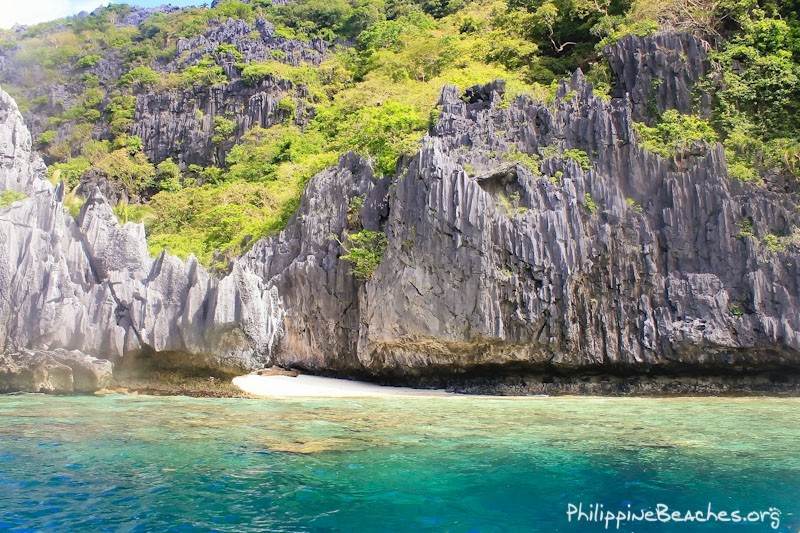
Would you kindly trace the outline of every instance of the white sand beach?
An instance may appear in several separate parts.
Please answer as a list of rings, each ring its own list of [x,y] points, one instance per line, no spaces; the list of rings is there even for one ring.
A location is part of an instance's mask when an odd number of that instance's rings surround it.
[[[257,396],[278,398],[295,397],[317,398],[332,397],[390,397],[394,396],[413,397],[451,397],[456,395],[442,390],[425,390],[402,387],[383,386],[365,382],[306,375],[300,375],[296,377],[281,375],[264,376],[252,374],[237,377],[233,379],[233,384],[249,394]]]

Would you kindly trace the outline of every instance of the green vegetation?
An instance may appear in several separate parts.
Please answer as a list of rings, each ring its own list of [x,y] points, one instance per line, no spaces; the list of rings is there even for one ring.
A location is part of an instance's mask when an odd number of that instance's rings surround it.
[[[41,146],[46,146],[52,144],[55,140],[56,136],[56,132],[53,130],[47,130],[40,135],[37,141]]]
[[[521,205],[520,204],[521,197],[519,192],[514,192],[509,194],[504,191],[499,191],[494,197],[498,210],[504,215],[512,218],[528,212],[528,208]]]
[[[220,44],[215,51],[218,55],[223,57],[229,56],[233,58],[235,62],[240,62],[243,60],[243,56],[236,46],[228,43]]]
[[[113,209],[114,212],[121,224],[132,222],[140,223],[152,220],[155,216],[152,208],[146,205],[138,204],[131,204],[121,201]]]
[[[507,152],[502,155],[505,160],[515,162],[521,165],[527,169],[535,176],[541,176],[540,163],[540,158],[538,154],[528,154],[517,149],[516,146],[511,146]]]
[[[562,154],[563,159],[570,159],[574,161],[579,164],[584,171],[590,170],[591,166],[591,161],[589,155],[584,151],[577,149],[567,149]]]
[[[706,118],[669,111],[636,128],[641,143],[655,153],[678,160],[702,150],[703,143],[724,143],[731,178],[761,183],[768,172],[800,178],[800,30],[798,1],[752,0],[488,0],[482,3],[471,0],[296,0],[279,6],[265,0],[224,0],[213,9],[192,8],[151,16],[136,28],[118,24],[132,9],[124,4],[112,4],[84,17],[64,19],[1,35],[0,50],[15,64],[13,80],[0,79],[25,110],[64,108],[60,115],[50,117],[36,144],[47,156],[52,180],[64,180],[71,191],[88,172],[101,174],[121,187],[132,200],[148,201],[148,210],[134,204],[116,207],[121,219],[146,222],[153,254],[164,248],[183,256],[195,253],[203,263],[223,262],[245,250],[249,242],[281,229],[291,215],[309,178],[351,150],[371,160],[376,175],[394,175],[399,159],[418,150],[420,140],[439,114],[435,106],[441,87],[449,82],[462,88],[500,78],[507,81],[506,107],[522,92],[551,102],[555,80],[581,67],[600,95],[607,95],[613,80],[600,57],[599,48],[629,34],[645,35],[661,30],[690,31],[719,43],[711,58],[719,67],[700,85],[713,96],[713,113]],[[148,161],[139,139],[131,136],[137,96],[144,92],[195,90],[229,82],[226,72],[253,86],[272,79],[291,82],[278,103],[282,124],[240,132],[233,116],[213,116],[214,163],[204,168],[193,165],[181,168],[176,160]],[[275,25],[277,35],[306,41],[320,37],[332,43],[322,65],[298,64],[283,51],[275,49],[265,61],[246,63],[243,51],[228,42],[200,57],[176,54],[176,41],[196,37],[230,18],[252,21],[263,16]],[[379,236],[353,232],[346,244],[358,275],[368,277],[363,250],[382,248]],[[541,149],[541,158],[573,159],[586,171],[592,167],[587,152],[553,146]],[[500,156],[540,175],[540,156],[512,149]],[[50,102],[44,87],[61,84],[81,88],[70,102]],[[105,60],[119,62],[120,79],[106,80]],[[509,213],[520,214],[519,200],[508,196]],[[592,213],[598,208],[588,193],[582,203]],[[548,177],[558,186],[562,174]],[[167,73],[167,64],[183,65]]]
[[[216,116],[214,119],[214,135],[211,140],[215,144],[220,144],[226,141],[229,141],[231,137],[235,134],[237,127],[236,122],[227,118],[220,116]]]
[[[590,213],[594,214],[597,210],[597,206],[590,193],[586,192],[584,198],[584,203],[583,201],[584,206]]]
[[[755,235],[751,220],[746,219],[741,221],[737,225],[739,226],[740,230],[738,234],[739,238],[744,239],[748,237],[754,237]]]
[[[227,78],[221,66],[217,65],[215,61],[209,57],[200,61],[197,65],[189,66],[182,71],[179,78],[181,85],[186,88],[212,86],[226,82]]]
[[[787,250],[788,244],[785,240],[774,234],[769,233],[765,236],[762,242],[766,246],[769,251],[774,252],[781,252]]]
[[[1,192],[0,193],[0,208],[5,207],[15,202],[26,198],[26,195],[20,192],[11,190],[6,190]]]
[[[123,86],[130,86],[137,85],[141,87],[149,87],[157,84],[160,79],[160,75],[154,70],[147,66],[141,65],[132,69],[120,78],[119,84]]]
[[[683,157],[692,152],[697,144],[711,144],[717,142],[717,134],[709,123],[696,116],[681,114],[673,109],[665,112],[655,127],[650,127],[642,123],[635,123],[634,126],[639,138],[640,143],[651,152],[656,153],[664,157]]]
[[[652,151],[666,157],[681,156],[697,141],[722,142],[725,148],[730,178],[762,184],[764,174],[777,173],[800,179],[800,19],[800,4],[795,0],[780,2],[769,0],[721,0],[709,2],[634,0],[626,15],[613,23],[604,42],[610,42],[628,33],[647,34],[657,30],[690,31],[717,39],[720,44],[710,55],[716,68],[698,87],[713,98],[713,108],[709,122],[693,116],[681,116],[674,112],[665,113],[663,117],[654,117],[656,123],[653,128],[642,124],[635,125],[642,143]]]
[[[77,187],[66,194],[63,201],[63,207],[76,221],[85,202],[85,199],[76,195]]]
[[[91,54],[83,57],[78,60],[76,64],[77,68],[89,68],[94,66],[101,60],[101,56],[97,54]]]
[[[48,169],[50,180],[55,184],[62,181],[65,182],[67,188],[70,189],[78,185],[80,178],[93,167],[87,157],[80,156],[75,158],[70,159],[66,162],[53,164]]]
[[[116,136],[128,132],[132,126],[135,108],[135,98],[130,95],[123,95],[112,98],[107,108],[108,117],[111,133]]]
[[[366,230],[363,230],[356,233],[348,234],[344,242],[340,242],[343,248],[347,253],[341,256],[340,258],[349,262],[353,265],[353,273],[358,279],[365,280],[370,280],[374,272],[381,262],[387,246],[387,239],[384,233]]]
[[[637,212],[642,214],[644,210],[642,206],[636,202],[633,198],[626,198],[625,200],[627,206],[633,209]]]

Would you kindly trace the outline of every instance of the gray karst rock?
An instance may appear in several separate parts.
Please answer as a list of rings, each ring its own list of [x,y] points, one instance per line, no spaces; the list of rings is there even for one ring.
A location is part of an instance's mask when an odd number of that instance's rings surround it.
[[[319,65],[328,50],[327,43],[319,38],[306,42],[277,35],[272,24],[260,17],[251,23],[237,19],[220,21],[195,38],[175,38],[176,58],[167,62],[154,62],[151,66],[164,76],[184,71],[211,56],[223,70],[228,81],[212,86],[196,86],[174,90],[159,90],[131,87],[136,100],[131,134],[141,137],[147,155],[155,163],[171,158],[185,166],[193,164],[207,165],[224,163],[225,154],[244,133],[257,126],[266,128],[285,121],[291,114],[300,125],[314,112],[304,103],[305,87],[294,87],[290,81],[271,76],[252,87],[242,81],[238,64],[255,62],[276,61],[290,65]],[[25,97],[38,102],[23,113],[27,126],[36,138],[49,129],[55,132],[54,144],[69,140],[73,124],[54,124],[50,119],[63,113],[81,103],[85,89],[83,83],[55,84],[37,66],[6,64],[4,52],[0,49],[0,71],[6,80],[20,82],[21,77],[36,79],[38,87]],[[85,69],[82,74],[96,76],[103,86],[115,86],[131,65],[118,49],[105,49],[95,64]],[[135,8],[119,22],[117,26],[137,25],[156,13],[169,12],[177,8],[164,6],[150,9]],[[215,142],[214,120],[217,116],[236,122],[236,130],[231,137]],[[114,137],[106,120],[98,120],[92,125],[95,138],[110,139]],[[294,98],[294,112],[278,106],[285,98]],[[94,180],[90,178],[83,183],[82,192],[91,191]],[[235,49],[241,58],[230,52],[223,52],[220,45]],[[115,198],[120,192],[107,189]],[[106,96],[103,107],[108,104],[111,96]]]
[[[14,364],[23,365],[28,356],[58,350],[74,350],[119,362],[123,355],[137,356],[155,365],[225,373],[234,373],[260,366],[280,333],[282,312],[275,289],[264,286],[260,278],[239,265],[222,280],[212,279],[193,257],[185,261],[163,254],[154,260],[148,254],[143,226],[131,223],[120,225],[104,197],[97,192],[86,201],[77,220],[67,213],[62,204],[63,188],[54,188],[44,178],[44,165],[30,150],[30,139],[14,102],[0,90],[0,140],[0,160],[4,161],[1,178],[4,187],[25,193],[28,197],[0,209],[0,344],[6,353],[18,353]],[[61,391],[63,387],[53,385],[52,391]]]
[[[636,105],[629,94],[607,102],[595,96],[579,71],[559,88],[559,98],[551,107],[522,98],[506,103],[500,83],[468,90],[463,100],[454,86],[443,89],[438,122],[418,153],[390,186],[385,208],[379,201],[361,210],[363,226],[385,227],[389,250],[371,280],[352,289],[353,277],[342,274],[329,233],[340,235],[347,225],[345,204],[357,194],[365,194],[363,162],[342,161],[343,169],[314,179],[292,226],[277,238],[260,243],[243,260],[277,288],[287,304],[286,333],[276,353],[277,362],[311,369],[435,383],[454,383],[477,391],[494,375],[490,390],[532,391],[614,389],[602,384],[541,386],[542,379],[567,382],[560,375],[602,373],[625,377],[632,374],[724,375],[736,371],[796,371],[800,356],[797,243],[772,251],[762,240],[771,233],[788,241],[800,222],[792,198],[729,179],[721,147],[700,146],[685,160],[665,160],[637,146],[632,126]],[[622,40],[612,57],[636,57],[649,73],[687,71],[658,105],[686,110],[694,83],[705,68],[703,47],[688,35]],[[638,91],[648,82],[617,69],[620,90]],[[343,194],[338,210],[316,207],[315,200]],[[669,382],[635,383],[637,390],[668,390]],[[707,384],[701,380],[684,390],[705,391]],[[507,384],[527,374],[532,384]],[[752,223],[755,237],[741,230]],[[529,156],[542,155],[541,166]],[[732,383],[718,379],[723,389]]]
[[[194,39],[179,39],[177,43],[177,58],[164,68],[168,72],[177,72],[199,63],[205,56],[217,57],[230,82],[210,87],[197,87],[185,90],[156,93],[143,92],[137,96],[132,133],[142,139],[146,153],[155,163],[171,157],[185,165],[193,164],[206,165],[224,162],[225,152],[246,132],[254,127],[266,128],[284,122],[292,113],[278,105],[283,99],[293,97],[294,91],[301,90],[288,81],[271,76],[256,86],[249,86],[241,80],[237,63],[277,61],[296,66],[301,64],[318,65],[322,60],[327,49],[324,41],[316,39],[309,43],[276,35],[274,26],[266,20],[258,18],[251,24],[243,20],[229,19]],[[229,140],[215,141],[214,120],[217,116],[236,122],[236,130]],[[302,121],[306,111],[299,100],[295,105],[295,119]],[[235,47],[241,58],[218,51],[221,45]]]
[[[604,53],[617,80],[614,97],[624,97],[627,92],[631,107],[633,119],[644,123],[653,118],[654,111],[672,109],[687,113],[697,108],[704,113],[711,109],[707,97],[692,93],[692,88],[711,70],[707,59],[710,46],[707,42],[685,34],[660,34],[650,37],[629,35],[621,39],[616,45],[605,48]]]
[[[110,361],[89,356],[80,352],[61,350],[49,351],[27,351],[0,355],[0,393],[11,392],[40,392],[61,394],[82,393],[89,393],[105,388],[112,380],[112,365]]]
[[[169,66],[168,70],[174,71],[181,67],[198,64],[206,55],[219,55],[219,46],[225,45],[234,47],[241,55],[241,60],[231,56],[223,57],[229,63],[242,62],[246,63],[276,60],[296,66],[305,63],[317,66],[322,60],[327,48],[326,43],[320,39],[307,42],[276,35],[274,25],[262,18],[257,18],[252,24],[240,19],[230,19],[215,26],[202,35],[192,39],[179,39],[176,44],[177,57]]]
[[[216,86],[154,94],[144,94],[137,97],[132,134],[141,137],[147,155],[151,160],[159,162],[169,158],[185,165],[193,164],[206,165],[224,162],[225,153],[242,134],[256,126],[266,128],[283,122],[288,116],[288,112],[279,108],[279,102],[291,93],[292,85],[284,80],[267,81],[256,87],[250,87],[239,80],[231,83]],[[236,131],[231,138],[221,142],[214,142],[215,117],[229,117],[236,122]]]
[[[632,122],[647,119],[648,105],[689,111],[695,83],[707,69],[703,44],[689,35],[625,39],[608,52],[617,80],[615,99],[598,98],[580,72],[561,84],[555,102],[546,105],[525,97],[507,100],[502,81],[468,89],[464,95],[452,85],[442,90],[437,119],[416,155],[399,163],[397,176],[376,178],[368,161],[350,153],[311,180],[287,229],[254,245],[222,280],[212,279],[193,258],[185,261],[163,254],[153,261],[148,255],[142,225],[118,223],[103,195],[94,192],[75,221],[62,209],[62,191],[48,185],[15,106],[5,94],[0,97],[0,155],[4,161],[2,186],[25,192],[29,197],[0,209],[0,342],[8,354],[69,349],[135,366],[143,364],[232,372],[272,363],[326,373],[484,392],[715,392],[729,390],[797,390],[800,365],[800,292],[798,288],[798,215],[793,196],[729,179],[722,147],[697,144],[680,157],[664,159],[637,145]],[[348,234],[362,229],[386,232],[388,248],[370,280],[357,280],[343,254]],[[651,80],[672,77],[667,91]]]

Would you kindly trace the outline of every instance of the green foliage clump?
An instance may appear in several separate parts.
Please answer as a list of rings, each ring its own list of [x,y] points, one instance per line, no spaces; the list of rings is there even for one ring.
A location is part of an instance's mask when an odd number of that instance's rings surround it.
[[[593,199],[590,193],[586,192],[584,198],[584,203],[583,201],[584,206],[590,213],[594,214],[597,210],[597,205]]]
[[[637,212],[642,214],[644,210],[642,206],[636,202],[633,198],[626,198],[625,200],[627,206],[633,209]]]
[[[123,95],[112,98],[107,108],[109,122],[111,133],[116,136],[130,131],[133,124],[133,120],[135,109],[135,97],[128,95]]]
[[[96,108],[100,107],[105,97],[105,92],[101,88],[97,87],[88,87],[84,92],[82,96],[83,104],[84,108]],[[93,120],[97,120],[98,117]]]
[[[46,146],[51,144],[55,141],[56,135],[56,131],[52,130],[47,130],[40,135],[37,141],[41,146]]]
[[[89,68],[94,66],[100,61],[101,57],[99,54],[90,54],[80,58],[76,63],[77,68]]]
[[[762,183],[762,175],[769,172],[779,172],[800,180],[800,67],[800,20],[797,16],[797,2],[776,3],[752,0],[723,3],[728,16],[739,27],[710,57],[717,67],[715,76],[709,76],[702,87],[713,96],[713,119],[716,129],[722,133],[731,178]]]
[[[151,185],[156,172],[154,167],[148,160],[145,154],[129,146],[112,151],[103,157],[96,163],[95,167],[126,191],[131,198],[140,195],[144,189]],[[130,139],[139,139],[135,137]]]
[[[741,35],[727,42],[724,48],[712,58],[722,66],[722,90],[716,93],[716,119],[725,130],[732,130],[744,114],[754,125],[756,132],[767,139],[795,135],[800,127],[800,69],[793,57],[794,44],[790,27],[784,20],[764,18],[750,21],[746,24]]]
[[[65,195],[62,206],[74,219],[78,219],[81,209],[85,202],[85,198],[76,195],[77,188],[73,188],[69,193]]]
[[[48,168],[49,178],[54,184],[63,181],[68,189],[71,189],[79,183],[81,177],[92,168],[92,165],[86,157],[80,156],[60,163],[55,163]]]
[[[765,236],[762,241],[769,251],[774,252],[784,252],[787,248],[787,243],[777,235],[770,233]]]
[[[227,77],[221,67],[215,63],[213,59],[207,58],[200,61],[195,65],[187,67],[184,71],[180,73],[180,82],[185,88],[196,87],[211,86],[223,83],[227,81]]]
[[[149,236],[148,245],[152,254],[156,255],[163,249],[184,258],[193,253],[204,264],[210,264],[216,251],[229,257],[241,253],[252,239],[259,239],[282,228],[296,208],[302,187],[290,180],[275,180],[267,183],[224,182],[219,185],[188,186],[174,192],[162,191],[153,197],[149,205],[154,210],[155,218],[147,224]]]
[[[641,123],[635,123],[634,126],[639,138],[639,142],[648,150],[664,157],[684,156],[697,143],[711,144],[716,142],[718,138],[716,132],[708,122],[696,116],[682,114],[674,110],[667,110],[654,128]]]
[[[357,111],[336,124],[327,123],[328,127],[339,132],[333,145],[342,150],[352,150],[359,153],[373,155],[376,161],[375,170],[379,175],[393,175],[398,158],[402,155],[412,153],[419,145],[419,134],[427,125],[427,120],[411,106],[391,101],[379,107],[367,107]]]
[[[224,20],[232,18],[250,21],[254,19],[253,7],[251,5],[244,3],[239,0],[221,0],[210,12],[211,16]]]
[[[121,225],[129,222],[140,223],[147,223],[155,218],[154,210],[149,206],[141,204],[131,204],[121,201],[112,209]]]
[[[563,151],[562,156],[565,159],[570,159],[574,161],[579,164],[581,168],[585,171],[589,170],[591,167],[591,160],[589,156],[585,151],[578,149],[568,149]]]
[[[339,257],[349,262],[353,265],[352,271],[356,278],[363,280],[369,280],[378,266],[380,265],[387,247],[387,238],[385,234],[381,232],[363,230],[356,233],[348,234],[342,246],[347,253]]]
[[[172,253],[185,257],[194,253],[204,264],[210,264],[213,257],[232,257],[244,251],[249,243],[283,228],[298,205],[300,195],[308,180],[315,174],[336,162],[337,153],[324,151],[327,145],[321,134],[303,133],[297,126],[280,125],[267,129],[255,128],[246,133],[227,155],[225,168],[211,167],[203,168],[190,166],[181,179],[175,177],[179,170],[173,162],[159,164],[158,169],[160,191],[150,202],[156,217],[148,223],[149,245],[153,255],[165,248]]]
[[[275,76],[281,67],[278,62],[265,62],[261,63],[252,63],[244,65],[241,71],[241,76],[245,83],[255,86],[262,81],[271,76]]]
[[[747,219],[740,221],[737,225],[739,226],[740,230],[738,234],[738,237],[743,239],[749,237],[754,237],[755,235],[752,223],[752,220]]]
[[[26,198],[25,194],[17,191],[9,190],[4,191],[0,192],[0,208],[5,207],[15,202]]]
[[[218,55],[224,58],[230,55],[236,62],[241,62],[243,59],[243,55],[235,45],[228,43],[224,43],[219,45],[215,51],[217,55]]]
[[[133,86],[137,85],[144,88],[154,86],[161,80],[161,75],[150,67],[140,65],[132,69],[120,78],[119,84],[123,86]]]
[[[275,180],[290,171],[300,171],[303,166],[321,170],[318,164],[312,163],[325,151],[325,142],[321,135],[309,132],[304,134],[300,129],[294,126],[280,125],[269,129],[255,128],[244,135],[240,143],[233,147],[227,157],[228,168],[227,180],[239,180],[254,182]],[[329,155],[321,158],[325,161],[332,162],[336,160]]]
[[[519,150],[517,147],[512,145],[509,148],[507,152],[503,154],[503,159],[521,164],[522,166],[526,168],[535,176],[541,175],[540,166],[540,156],[537,154],[529,154]]]
[[[156,166],[157,174],[157,184],[160,190],[174,192],[180,190],[183,186],[182,177],[179,165],[175,163],[172,159],[168,159],[161,162]]]
[[[212,143],[219,144],[229,140],[235,134],[237,127],[236,122],[227,118],[219,116],[215,116],[214,119],[214,135],[212,138]]]
[[[278,110],[284,113],[287,117],[291,118],[294,114],[296,110],[297,106],[293,99],[287,96],[281,99],[278,104]]]

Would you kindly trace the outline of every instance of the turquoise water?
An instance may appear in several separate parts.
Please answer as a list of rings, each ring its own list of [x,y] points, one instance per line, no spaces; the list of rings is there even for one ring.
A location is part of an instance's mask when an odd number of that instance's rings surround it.
[[[568,517],[569,506],[603,504],[603,511],[642,512],[662,504],[684,515],[688,511],[740,512],[777,510],[757,522],[620,522],[610,521],[608,531],[671,532],[800,531],[800,400],[788,399],[614,399],[586,398],[490,399],[486,398],[322,400],[232,400],[119,396],[96,397],[0,396],[0,531],[470,531],[601,532],[605,523]]]

